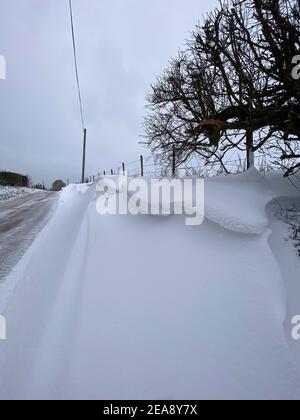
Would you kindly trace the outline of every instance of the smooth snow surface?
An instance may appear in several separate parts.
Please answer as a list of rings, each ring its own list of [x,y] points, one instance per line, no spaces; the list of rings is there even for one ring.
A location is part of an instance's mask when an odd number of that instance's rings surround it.
[[[240,233],[259,234],[264,232],[268,224],[268,220],[266,216],[265,208],[268,202],[272,199],[273,195],[268,185],[264,182],[261,174],[253,168],[246,173],[239,175],[231,176],[229,182],[227,177],[212,178],[206,182],[205,209],[205,216],[212,221],[227,229]]]
[[[277,193],[272,188],[274,178],[265,179],[254,170],[247,174],[206,180],[206,219],[203,225],[196,227],[185,227],[184,216],[157,217],[145,215],[137,216],[99,216],[96,211],[96,186],[69,186],[63,192],[55,215],[0,291],[9,298],[0,311],[6,314],[8,339],[0,343],[0,398],[93,399],[281,399],[300,399],[300,365],[292,350],[288,338],[290,326],[287,319],[289,300],[287,291],[289,279],[284,276],[282,266],[291,262],[293,248],[280,261],[275,253],[279,250],[265,206]]]

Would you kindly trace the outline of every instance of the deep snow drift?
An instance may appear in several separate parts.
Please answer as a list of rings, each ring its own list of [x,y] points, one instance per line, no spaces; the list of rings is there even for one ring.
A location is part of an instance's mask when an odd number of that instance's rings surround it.
[[[255,171],[241,175],[206,180],[206,219],[203,225],[196,227],[185,227],[182,216],[157,217],[145,215],[135,216],[100,216],[96,211],[96,186],[70,186],[63,191],[56,213],[24,258],[0,289],[0,313],[6,313],[8,340],[0,342],[0,398],[168,399],[239,398],[300,398],[300,364],[295,355],[295,343],[289,339],[291,309],[297,311],[297,302],[290,299],[290,273],[283,269],[290,264],[295,269],[298,256],[292,246],[281,256],[282,240],[275,235],[283,235],[284,228],[272,231],[275,221],[265,211],[274,196],[292,195],[288,185],[283,181],[279,191],[275,191],[277,175],[265,177]],[[293,293],[300,289],[294,280]]]

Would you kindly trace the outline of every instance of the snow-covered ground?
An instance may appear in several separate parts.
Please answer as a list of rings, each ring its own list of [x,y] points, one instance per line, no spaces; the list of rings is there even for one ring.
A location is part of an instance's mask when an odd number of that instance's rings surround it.
[[[69,186],[63,191],[55,214],[21,261],[0,288],[0,313],[6,315],[8,340],[0,342],[0,398],[117,399],[300,399],[300,373],[299,342],[291,340],[291,317],[300,313],[300,260],[292,240],[288,240],[289,228],[285,222],[276,218],[276,203],[298,198],[300,192],[276,174],[262,175],[255,171],[244,174],[207,180],[205,186],[205,222],[200,226],[185,226],[182,216],[159,217],[146,215],[134,216],[100,216],[96,210],[97,193],[95,187]]]
[[[21,187],[14,187],[4,186],[0,185],[0,201],[8,200],[14,198],[22,196],[35,192],[35,190],[33,189]]]

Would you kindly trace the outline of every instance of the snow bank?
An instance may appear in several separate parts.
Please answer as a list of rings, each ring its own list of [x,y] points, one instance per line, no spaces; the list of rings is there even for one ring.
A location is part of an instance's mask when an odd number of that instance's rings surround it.
[[[21,260],[8,276],[3,284],[0,284],[0,313],[5,315],[8,302],[17,286],[23,283],[36,269],[41,273],[44,261],[47,264],[53,264],[52,268],[63,269],[63,266],[67,264],[66,256],[72,251],[73,244],[72,242],[76,236],[77,230],[83,217],[84,210],[88,204],[83,198],[84,194],[88,191],[89,187],[85,185],[71,185],[67,187],[61,192],[56,212],[49,224],[45,227]],[[49,256],[47,249],[48,245],[51,251]],[[48,260],[51,255],[52,261]],[[45,255],[42,255],[44,251]]]
[[[205,217],[226,229],[245,234],[260,234],[264,232],[268,224],[266,212],[266,205],[272,198],[271,192],[261,174],[255,169],[245,173],[231,176],[223,176],[209,179],[205,181]]]
[[[247,234],[260,234],[264,232],[268,224],[268,219],[266,213],[266,205],[273,197],[269,185],[261,174],[255,169],[242,174],[205,179],[205,195],[204,199],[205,207],[204,214],[206,218],[224,228],[235,232]],[[103,186],[109,187],[108,197],[117,194],[124,190],[124,179],[117,176],[102,178]],[[147,215],[150,211],[150,204],[144,200],[149,200],[150,194],[141,198],[141,209],[147,209],[142,212]],[[157,205],[163,215],[163,208],[169,209],[169,203],[164,203],[160,201]],[[171,198],[171,213],[174,214],[174,208],[177,204],[182,205],[176,202],[172,193]],[[150,184],[153,180],[146,178],[142,179],[148,183],[148,189],[150,192]],[[186,207],[185,209],[189,216],[192,209]],[[190,195],[195,198],[195,192],[193,187]],[[191,185],[187,185],[185,189],[191,189]],[[168,181],[175,181],[171,177]],[[153,185],[161,181],[156,180]],[[151,203],[153,203],[153,197],[151,197]]]

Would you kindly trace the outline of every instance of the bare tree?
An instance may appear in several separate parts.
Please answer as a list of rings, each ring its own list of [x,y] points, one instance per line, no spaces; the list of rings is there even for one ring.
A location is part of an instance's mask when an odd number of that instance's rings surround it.
[[[149,113],[145,120],[146,142],[154,153],[167,165],[170,161],[175,143],[178,164],[182,164],[195,154],[202,156],[205,162],[210,162],[215,159],[224,166],[228,152],[235,150],[247,151],[248,168],[253,165],[253,153],[259,150],[268,155],[273,162],[284,167],[288,176],[300,169],[299,154],[300,122],[300,81],[293,77],[294,58],[300,50],[300,9],[298,0],[233,0],[220,3],[219,8],[207,16],[203,25],[196,28],[184,51],[179,52],[178,56],[170,61],[168,69],[158,79],[147,99]]]

